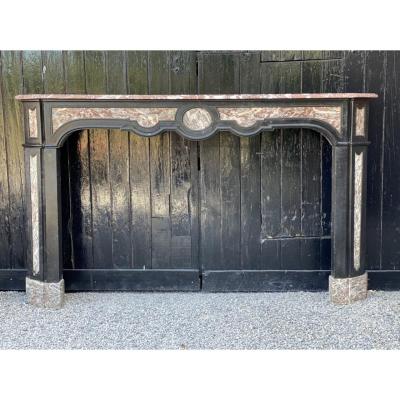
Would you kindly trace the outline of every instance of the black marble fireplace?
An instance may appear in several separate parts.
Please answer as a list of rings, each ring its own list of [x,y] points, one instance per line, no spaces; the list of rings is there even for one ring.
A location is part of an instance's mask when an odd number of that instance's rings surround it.
[[[367,128],[368,101],[378,96],[366,93],[345,93],[339,94],[234,95],[22,95],[16,97],[24,104],[25,140],[25,159],[27,207],[28,273],[26,284],[28,301],[33,304],[49,307],[60,307],[63,303],[64,291],[62,245],[62,230],[60,149],[72,133],[91,128],[121,129],[144,137],[149,137],[173,130],[188,140],[197,141],[206,140],[222,130],[241,137],[249,137],[261,133],[266,135],[275,129],[301,128],[314,130],[324,137],[332,147],[332,184],[331,275],[329,279],[329,288],[331,299],[334,303],[345,304],[365,298],[367,294],[367,276],[364,270],[365,262],[365,219]],[[169,275],[167,279],[182,279],[190,282],[196,277],[197,271],[183,270],[176,274]],[[169,271],[162,271],[161,276],[167,276]]]

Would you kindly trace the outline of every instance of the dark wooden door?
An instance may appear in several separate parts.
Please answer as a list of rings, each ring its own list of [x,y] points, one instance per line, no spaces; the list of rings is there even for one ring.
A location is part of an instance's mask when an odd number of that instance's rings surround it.
[[[298,128],[265,133],[249,138],[239,138],[225,132],[214,138],[201,143],[200,162],[200,191],[201,217],[200,254],[203,289],[208,291],[233,290],[253,291],[264,290],[321,289],[326,286],[330,265],[331,151],[328,142],[315,132]]]
[[[170,290],[198,290],[200,286],[198,252],[199,211],[198,206],[198,144],[183,139],[175,133],[166,133],[149,139],[119,131],[98,130],[84,132],[72,136],[62,150],[63,159],[64,261],[67,288],[81,290],[85,289]]]
[[[173,131],[149,139],[119,131],[95,130],[74,134],[62,149],[64,271],[67,289],[74,290],[197,290],[280,290],[279,273],[286,270],[304,272],[330,269],[330,146],[318,133],[302,130],[290,130],[269,132],[249,138],[239,138],[225,131],[201,143],[183,139]]]

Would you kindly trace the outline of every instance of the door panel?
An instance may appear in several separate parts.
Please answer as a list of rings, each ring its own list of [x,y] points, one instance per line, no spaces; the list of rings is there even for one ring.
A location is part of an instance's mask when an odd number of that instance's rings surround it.
[[[266,133],[249,138],[239,138],[225,131],[201,143],[187,141],[172,131],[149,139],[119,131],[84,131],[71,136],[62,150],[63,218],[64,262],[66,285],[69,290],[195,290],[200,288],[202,275],[204,290],[263,290],[280,289],[277,276],[264,271],[292,271],[301,275],[301,271],[330,270],[330,153],[326,150],[327,142],[314,132],[291,129]],[[288,284],[311,285],[316,275],[305,275],[300,279],[292,274]]]

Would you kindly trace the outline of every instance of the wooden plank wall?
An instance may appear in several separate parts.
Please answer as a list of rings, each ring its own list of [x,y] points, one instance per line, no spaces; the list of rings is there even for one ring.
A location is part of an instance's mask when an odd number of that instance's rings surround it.
[[[225,132],[203,143],[189,142],[172,132],[151,139],[105,130],[91,130],[72,136],[63,150],[63,219],[69,222],[64,232],[64,256],[67,267],[95,268],[166,268],[241,269],[296,268],[313,269],[321,263],[324,269],[329,267],[330,203],[330,147],[317,134],[305,130],[281,131],[249,138],[237,138]],[[17,93],[235,93],[255,93],[372,91],[379,94],[380,98],[372,103],[369,122],[371,143],[368,157],[367,264],[369,269],[400,270],[400,200],[398,154],[400,143],[399,97],[400,52],[332,51],[194,52],[165,51],[161,52],[0,51],[0,269],[23,269],[26,250],[24,246],[24,194],[21,108],[14,98]]]

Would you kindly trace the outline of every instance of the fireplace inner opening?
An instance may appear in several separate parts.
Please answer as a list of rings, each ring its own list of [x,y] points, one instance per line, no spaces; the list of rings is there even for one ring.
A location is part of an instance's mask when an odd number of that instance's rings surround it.
[[[199,277],[207,271],[288,270],[331,270],[331,173],[332,153],[330,143],[317,132],[305,129],[283,129],[261,133],[249,138],[239,137],[227,132],[221,132],[213,137],[200,142],[184,139],[174,132],[168,132],[149,138],[117,130],[94,129],[72,134],[61,149],[62,224],[63,256],[64,270],[79,270],[102,269],[115,271],[129,269],[152,270],[199,270]]]

